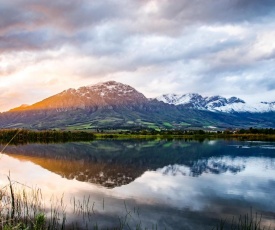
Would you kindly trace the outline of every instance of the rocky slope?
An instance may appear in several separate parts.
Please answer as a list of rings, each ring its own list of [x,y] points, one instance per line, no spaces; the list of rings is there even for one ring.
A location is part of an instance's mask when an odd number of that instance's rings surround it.
[[[133,106],[145,103],[147,102],[147,98],[143,95],[130,86],[113,81],[108,82],[100,83],[99,84],[83,87],[76,89],[69,89],[29,106],[23,105],[17,108],[10,110],[12,112],[17,111],[40,110],[52,109],[60,111],[65,111],[73,109],[84,109],[91,108],[97,106],[101,107],[110,106],[129,105]]]

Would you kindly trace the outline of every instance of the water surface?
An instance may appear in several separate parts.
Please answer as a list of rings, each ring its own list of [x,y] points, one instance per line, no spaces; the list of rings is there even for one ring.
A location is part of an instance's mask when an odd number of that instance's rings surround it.
[[[45,198],[64,196],[69,219],[76,221],[81,217],[74,215],[71,205],[72,199],[81,199],[89,197],[95,204],[94,208],[95,212],[91,218],[81,219],[82,226],[92,226],[96,223],[102,227],[119,225],[122,218],[127,217],[130,226],[140,224],[144,227],[158,226],[158,229],[212,229],[220,220],[225,218],[230,220],[234,214],[236,216],[250,212],[251,207],[254,211],[262,214],[263,224],[275,226],[275,142],[263,142],[213,141],[205,141],[201,142],[184,140],[171,141],[159,140],[99,140],[87,143],[43,144],[34,144],[9,146],[1,157],[0,164],[0,182],[3,186],[7,182],[6,176],[10,170],[12,179],[31,187],[37,186],[42,189]]]

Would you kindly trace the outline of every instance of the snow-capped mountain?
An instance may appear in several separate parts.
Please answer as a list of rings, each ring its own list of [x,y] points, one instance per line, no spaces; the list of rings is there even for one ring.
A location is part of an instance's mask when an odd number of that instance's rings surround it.
[[[131,86],[120,83],[113,81],[106,81],[108,82],[99,83],[94,85],[86,86],[81,87],[77,89],[72,89],[72,88],[65,90],[58,94],[52,96],[34,104],[29,106],[25,105],[12,109],[11,111],[33,110],[42,109],[55,109],[60,111],[69,109],[74,108],[78,108],[83,109],[92,107],[97,106],[108,106],[131,105],[136,105],[148,102],[148,99],[144,95],[136,90]]]
[[[204,97],[198,94],[174,95],[176,94],[164,95],[156,99],[149,99],[129,85],[127,85],[113,81],[106,82],[88,86],[84,86],[77,89],[70,88],[36,103],[32,105],[23,105],[6,112],[0,113],[0,128],[21,127],[33,129],[54,129],[58,128],[65,129],[98,129],[96,128],[116,129],[120,128],[127,129],[148,127],[151,128],[156,127],[165,129],[170,128],[180,129],[189,127],[193,128],[202,127],[217,127],[221,128],[230,127],[251,127],[256,125],[262,127],[275,127],[275,112],[271,113],[264,113],[266,112],[275,111],[275,103],[262,102],[252,106],[237,97],[225,98],[220,96]],[[241,112],[251,112],[248,114],[241,114]],[[236,112],[240,112],[239,116]]]
[[[246,112],[257,113],[275,111],[275,102],[263,102],[257,103],[252,105],[247,103],[243,100],[239,98],[235,97],[226,98],[221,96],[204,97],[196,93],[189,93],[181,95],[173,94],[166,94],[156,98],[156,100],[161,101],[168,104],[178,105],[182,105],[189,108],[212,111],[213,112],[224,112],[228,113],[239,112]]]
[[[187,105],[190,107],[200,109],[204,109],[204,98],[200,95],[196,93],[191,93],[182,95],[172,94],[166,94],[156,98],[159,101],[161,101],[168,104],[181,105]]]

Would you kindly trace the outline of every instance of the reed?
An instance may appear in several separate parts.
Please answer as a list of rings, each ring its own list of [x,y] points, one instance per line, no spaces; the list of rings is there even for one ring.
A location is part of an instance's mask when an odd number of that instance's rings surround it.
[[[52,203],[50,211],[46,209],[43,200],[41,189],[37,188],[30,188],[15,181],[12,181],[10,175],[8,177],[8,184],[0,189],[0,229],[32,229],[36,230],[49,229],[64,229],[65,220],[66,216],[64,210],[64,205],[61,200],[56,203]]]
[[[69,204],[65,204],[63,196],[59,198],[52,196],[49,203],[45,206],[45,201],[41,189],[37,188],[31,188],[18,182],[12,180],[10,175],[8,175],[6,186],[0,188],[0,229],[7,230],[38,230],[87,229],[100,230],[98,229],[121,230],[127,229],[132,230],[150,230],[165,229],[164,227],[153,225],[150,227],[144,226],[140,218],[140,210],[136,208],[130,210],[125,201],[123,201],[124,207],[124,214],[117,216],[117,221],[113,227],[103,227],[98,224],[97,217],[101,215],[101,213],[105,211],[107,205],[105,199],[102,200],[102,204],[97,206],[97,209],[94,201],[92,201],[90,196],[85,196],[79,200],[74,197],[71,198]],[[275,230],[269,226],[264,226],[262,222],[262,216],[251,211],[250,214],[242,215],[237,218],[233,217],[231,221],[222,220],[211,230]],[[66,211],[67,205],[70,205],[70,210],[74,210],[70,213],[77,217],[78,221],[71,222],[71,221],[67,219],[67,213]]]
[[[65,204],[63,196],[58,198],[53,195],[48,203],[44,197],[40,188],[31,188],[18,182],[12,180],[10,175],[7,175],[7,185],[1,188],[0,189],[0,229],[7,230],[31,230],[80,229],[92,229],[96,230],[101,229],[118,230],[131,229],[135,230],[150,229],[157,229],[157,227],[147,228],[142,226],[139,216],[139,209],[130,210],[124,200],[124,214],[120,215],[117,215],[117,221],[113,226],[108,228],[99,225],[96,218],[104,213],[106,208],[106,203],[105,199],[102,200],[102,204],[97,206],[97,209],[94,201],[92,201],[90,196],[85,196],[79,200],[74,197],[70,199],[69,204]],[[68,214],[66,211],[67,205],[70,205],[69,210],[74,210],[70,214],[75,216],[78,221],[72,221],[67,219]]]
[[[275,230],[274,228],[271,228],[271,226],[264,226],[264,224],[262,222],[262,215],[260,215],[257,213],[253,213],[251,208],[251,212],[244,215],[240,215],[238,218],[234,217],[233,216],[231,221],[222,220],[217,224],[218,225],[211,230],[228,230],[226,229],[235,230]]]

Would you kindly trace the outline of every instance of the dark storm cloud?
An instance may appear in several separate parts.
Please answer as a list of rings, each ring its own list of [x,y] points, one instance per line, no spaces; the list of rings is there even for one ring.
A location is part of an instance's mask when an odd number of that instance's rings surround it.
[[[275,5],[275,1],[271,0],[261,0],[263,1],[255,0],[219,0],[221,1],[213,0],[208,0],[204,1],[200,0],[195,0],[191,1],[187,0],[174,0],[173,2],[166,0],[160,0],[160,17],[172,20],[179,20],[183,22],[188,23],[200,22],[204,24],[208,22],[215,23],[236,23],[242,21],[247,21],[257,19],[260,17],[266,16],[274,12]]]
[[[199,0],[192,1],[186,0],[176,0],[172,1],[164,0],[156,1],[157,12],[151,13],[144,12],[143,9],[150,1],[137,1],[115,0],[95,1],[73,0],[45,1],[47,0],[17,0],[11,1],[3,0],[0,5],[0,33],[1,37],[0,44],[2,52],[5,45],[5,50],[18,49],[18,45],[23,50],[33,49],[39,47],[47,49],[51,47],[55,48],[58,42],[71,43],[77,46],[88,42],[89,38],[97,36],[97,28],[103,25],[108,27],[111,24],[116,24],[115,29],[124,28],[122,40],[140,33],[146,34],[157,33],[166,35],[173,31],[181,31],[182,27],[198,23],[202,24],[213,23],[234,23],[252,20],[267,16],[274,12],[275,6],[275,2],[271,0],[255,1],[257,0],[221,0],[223,1],[209,0],[205,1]],[[108,46],[109,40],[113,38],[111,33],[108,38],[101,38],[105,43],[102,42],[100,47],[104,54],[105,45]],[[90,35],[86,36],[87,40],[83,40],[85,33]],[[82,37],[77,35],[82,31]],[[111,31],[116,35],[117,31]],[[115,45],[120,46],[119,41]],[[117,49],[113,47],[114,51]]]
[[[25,9],[31,11],[35,12],[44,16],[44,23],[52,26],[56,26],[65,29],[72,30],[76,29],[77,30],[83,28],[83,27],[92,25],[115,18],[124,16],[124,11],[120,1],[85,1],[81,0],[53,1],[36,1],[32,0],[34,1],[22,2],[21,4]]]
[[[14,51],[35,50],[41,50],[58,45],[61,41],[59,37],[59,39],[54,38],[52,33],[48,31],[45,31],[40,30],[36,31],[30,31],[32,32],[27,31],[16,33],[11,33],[7,34],[4,36],[0,36],[0,50],[3,51]]]
[[[46,26],[55,28],[72,30],[74,29],[78,30],[86,26],[88,26],[117,17],[123,17],[124,13],[125,13],[122,6],[123,1],[103,1],[105,2],[73,0],[59,1],[27,0],[21,1],[17,0],[11,2],[3,0],[0,5],[1,19],[1,23],[0,25],[2,29],[11,28],[34,29],[41,26]]]
[[[28,12],[21,9],[20,9],[18,5],[10,4],[9,1],[2,1],[0,4],[0,34],[4,34],[10,30],[15,30],[21,28],[22,28],[22,26],[32,26],[35,21],[36,24],[39,20],[40,16],[32,12]]]
[[[10,1],[5,1],[0,3],[0,52],[15,50],[25,50],[42,49],[55,48],[58,43],[77,45],[76,43],[82,44],[88,41],[80,38],[79,33],[85,31],[86,34],[92,33],[94,28],[106,23],[110,20],[122,19],[129,14],[130,16],[130,11],[126,11],[123,5],[124,1],[76,1],[69,0],[63,1],[35,1],[33,0],[19,1],[14,0],[11,4]],[[127,5],[130,9],[132,7],[128,4]],[[86,36],[88,39],[90,36]]]

